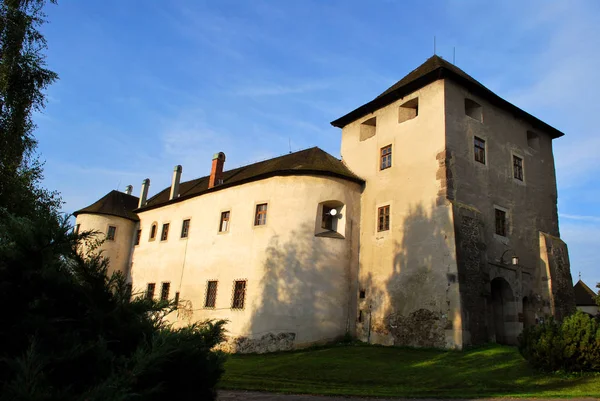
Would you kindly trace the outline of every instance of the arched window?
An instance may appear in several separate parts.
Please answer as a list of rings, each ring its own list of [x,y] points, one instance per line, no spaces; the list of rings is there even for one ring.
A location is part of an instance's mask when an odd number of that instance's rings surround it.
[[[151,241],[155,240],[157,232],[157,224],[158,223],[154,222],[151,227],[149,241]]]

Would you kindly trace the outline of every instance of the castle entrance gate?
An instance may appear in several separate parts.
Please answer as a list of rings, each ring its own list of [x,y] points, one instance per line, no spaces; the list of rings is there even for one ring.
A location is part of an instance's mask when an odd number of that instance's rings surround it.
[[[508,344],[513,345],[517,343],[517,336],[520,330],[518,319],[518,306],[510,284],[504,278],[498,277],[491,281],[491,293],[493,334],[495,334],[495,341],[500,344]]]

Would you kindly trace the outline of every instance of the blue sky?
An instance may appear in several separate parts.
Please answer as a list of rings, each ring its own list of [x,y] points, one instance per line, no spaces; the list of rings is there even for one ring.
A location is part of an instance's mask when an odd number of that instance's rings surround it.
[[[433,54],[433,36],[437,36],[437,53],[450,61],[455,46],[457,65],[501,96],[567,134],[554,142],[558,181],[561,235],[569,245],[574,281],[581,270],[582,279],[590,285],[600,282],[600,270],[597,262],[600,249],[600,156],[600,137],[597,133],[600,51],[600,4],[597,0],[565,2],[551,1],[417,1],[372,0],[367,2],[332,0],[279,1],[115,0],[93,1],[60,0],[59,6],[47,6],[49,23],[42,29],[48,41],[47,62],[61,77],[48,91],[47,109],[35,115],[41,159],[46,160],[45,185],[62,193],[67,213],[92,203],[107,192],[133,183],[136,196],[143,178],[151,178],[151,194],[169,185],[173,165],[183,164],[183,180],[209,174],[211,155],[220,150],[227,154],[226,169],[287,153],[291,144],[292,151],[317,146],[339,157],[340,131],[328,123],[378,95]]]

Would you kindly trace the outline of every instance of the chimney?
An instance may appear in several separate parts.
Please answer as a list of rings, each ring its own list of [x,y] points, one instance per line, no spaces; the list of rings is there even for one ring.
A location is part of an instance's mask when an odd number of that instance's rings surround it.
[[[125,194],[130,195],[131,195],[133,190],[133,186],[131,185],[127,185],[125,189]]]
[[[150,180],[151,179],[147,178],[142,182],[140,198],[139,199],[138,208],[144,206],[146,202],[148,191],[150,184]]]
[[[209,180],[208,189],[212,188],[217,185],[222,184],[223,170],[224,163],[226,158],[224,152],[219,152],[213,156],[212,162],[212,166]]]
[[[179,187],[182,170],[182,166],[181,165],[177,165],[174,169],[172,180],[171,188],[169,200],[172,200],[179,196]]]

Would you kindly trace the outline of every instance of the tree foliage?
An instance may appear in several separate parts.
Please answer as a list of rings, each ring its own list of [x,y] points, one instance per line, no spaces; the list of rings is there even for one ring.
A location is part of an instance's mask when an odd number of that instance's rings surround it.
[[[31,215],[38,212],[56,212],[61,203],[56,193],[47,191],[39,186],[42,176],[42,164],[38,160],[35,153],[37,142],[33,134],[35,127],[32,117],[34,111],[40,111],[45,105],[44,90],[57,79],[57,74],[46,68],[45,58],[46,40],[38,29],[45,21],[44,6],[47,0],[0,0],[0,150],[0,206],[19,215]]]
[[[26,218],[14,217],[5,213],[0,216],[0,300],[6,307],[0,327],[0,400],[165,400],[176,394],[180,400],[209,400],[215,398],[215,386],[223,371],[223,355],[211,349],[223,339],[223,322],[205,322],[178,329],[170,328],[163,317],[173,311],[173,303],[155,301],[136,296],[130,301],[130,294],[122,275],[106,276],[108,262],[99,251],[83,255],[77,252],[78,243],[94,240],[92,233],[75,234],[65,220],[43,219],[33,222]]]

